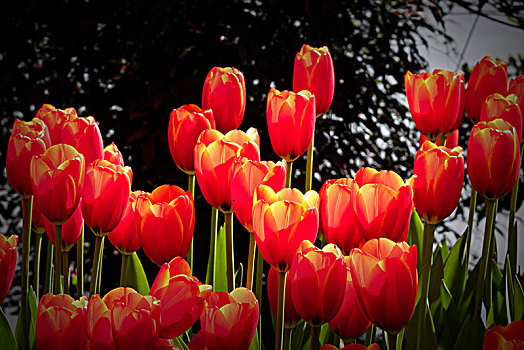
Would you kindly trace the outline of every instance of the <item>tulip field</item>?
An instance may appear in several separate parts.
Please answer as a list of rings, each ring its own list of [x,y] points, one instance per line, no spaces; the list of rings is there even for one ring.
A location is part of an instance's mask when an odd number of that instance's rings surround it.
[[[326,349],[524,349],[524,320],[523,257],[518,255],[517,202],[523,147],[524,76],[509,77],[506,63],[487,56],[477,62],[466,82],[463,73],[443,70],[405,74],[404,87],[411,120],[422,135],[407,179],[392,170],[362,166],[349,178],[322,178],[322,186],[314,189],[315,130],[333,104],[336,73],[329,48],[303,45],[294,60],[292,91],[271,88],[267,95],[266,130],[239,130],[246,110],[246,83],[241,68],[213,67],[203,83],[201,106],[188,103],[172,110],[165,133],[174,164],[187,179],[186,187],[165,183],[148,192],[133,185],[133,171],[120,151],[126,145],[106,144],[94,116],[80,116],[74,106],[61,110],[45,103],[30,120],[15,120],[7,147],[6,174],[10,185],[22,199],[22,237],[8,233],[0,234],[0,304],[12,288],[20,287],[20,307],[14,332],[0,307],[0,349]],[[471,185],[468,222],[463,234],[450,246],[435,239],[436,228],[459,207],[467,176]],[[498,200],[506,196],[511,201],[506,246],[497,245],[496,237]],[[479,221],[475,208],[483,204],[482,253],[477,262],[472,257],[472,237]],[[120,275],[108,274],[103,249],[119,251]],[[195,223],[209,227],[209,247],[195,247]],[[458,143],[458,133],[465,117],[473,123],[465,150]],[[260,144],[262,136],[269,137],[276,161],[261,159]],[[241,247],[234,238],[239,225],[249,237],[249,244]],[[198,200],[210,207],[211,216],[202,216],[195,208]],[[21,263],[21,286],[12,284],[18,259]],[[155,267],[155,276],[145,274],[144,259]],[[196,276],[196,263],[207,266],[205,276]],[[105,292],[100,285],[109,279],[117,287]],[[296,188],[297,177],[303,177],[305,188]],[[300,157],[308,159],[304,169],[298,169]],[[87,235],[94,237],[93,245],[85,245]]]

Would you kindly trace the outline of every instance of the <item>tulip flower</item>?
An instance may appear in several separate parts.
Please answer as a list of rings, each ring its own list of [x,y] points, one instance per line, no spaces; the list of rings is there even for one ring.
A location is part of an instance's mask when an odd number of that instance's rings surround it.
[[[288,163],[293,161],[305,153],[312,141],[315,125],[315,97],[311,92],[304,90],[296,93],[289,91],[281,91],[274,89],[270,89],[267,99],[267,119],[269,135],[273,149],[278,156],[286,160]]]
[[[499,118],[489,122],[479,122],[473,128],[469,137],[467,153],[467,167],[470,181],[474,189],[485,197],[491,199],[499,198],[510,192],[518,178],[520,163],[520,151],[519,146],[521,141],[518,137],[518,133],[512,125]]]
[[[101,160],[104,159],[104,149],[102,136],[96,121],[92,116],[86,117],[87,118],[81,117],[73,118],[63,125],[60,138],[62,143],[71,145],[77,149],[85,158],[87,166],[97,159]]]
[[[8,238],[2,234],[0,234],[0,306],[7,295],[11,285],[13,279],[16,266],[17,258],[17,251],[18,235],[12,235]]]
[[[404,81],[409,108],[416,126],[420,132],[433,141],[435,141],[448,134],[459,127],[463,117],[465,89],[464,84],[464,77],[462,73],[456,73],[444,70],[436,69],[433,73],[425,72],[415,75],[408,71],[405,76]]]
[[[98,295],[91,296],[87,306],[86,317],[86,328],[90,349],[113,349],[117,350],[138,349],[150,349],[152,344],[157,344],[159,339],[161,306],[159,301],[153,296],[142,296],[131,288],[120,287],[110,291],[102,298]]]
[[[516,320],[505,326],[500,325],[488,329],[485,333],[484,337],[483,350],[489,350],[524,349],[524,321]]]
[[[392,171],[379,171],[366,167],[360,169],[355,175],[354,180],[359,187],[355,197],[355,205],[356,215],[362,227],[365,240],[374,238],[385,237],[397,242],[406,241],[411,216],[413,208],[413,192],[411,186],[405,183],[399,175]]]
[[[223,133],[226,133],[239,127],[243,119],[246,103],[246,88],[243,74],[237,68],[227,67],[223,68],[219,67],[214,67],[209,71],[204,84],[202,96],[202,109],[212,109],[214,118],[216,123],[216,129]]]
[[[81,205],[78,205],[73,214],[62,226],[61,241],[61,252],[68,252],[72,248],[79,238],[82,230],[83,223],[84,223],[82,215]],[[44,223],[45,231],[50,241],[55,245],[55,225],[50,221],[44,217],[43,219]]]
[[[325,182],[319,194],[320,198],[320,230],[325,236],[327,242],[336,244],[341,249],[344,254],[349,254],[352,248],[357,247],[365,240],[363,234],[361,227],[355,212],[355,199],[359,187],[353,179],[349,179],[329,180]]]
[[[41,212],[36,202],[37,201],[33,201],[32,210],[32,230],[38,234],[43,234],[45,231],[44,220],[47,220]]]
[[[456,147],[458,146],[459,138],[459,130],[455,129],[452,133],[447,136],[445,140],[444,146],[451,149]],[[425,141],[430,139],[427,138],[421,133],[419,137],[419,148],[422,146]],[[435,142],[436,146],[441,146],[441,139],[440,139]]]
[[[333,244],[327,244],[322,250],[316,247],[308,240],[302,242],[295,256],[292,264],[290,273],[291,277],[291,289],[293,304],[299,316],[313,327],[318,327],[334,318],[341,307],[345,294],[347,270],[343,255],[339,248]]]
[[[204,300],[211,294],[212,286],[208,285],[201,285],[197,278],[192,276],[189,264],[180,257],[176,257],[168,263],[163,264],[148,294],[161,301],[161,314],[160,337],[172,339],[181,335],[195,323],[202,313],[204,306]]]
[[[301,319],[296,310],[293,304],[291,290],[291,274],[286,274],[285,300],[284,327],[289,329],[294,327]],[[270,307],[274,317],[277,317],[278,309],[278,272],[275,268],[271,267],[267,279],[267,290]]]
[[[139,196],[146,193],[142,191],[134,191],[129,194],[126,208],[122,217],[117,226],[108,234],[108,238],[116,249],[122,254],[127,255],[137,251],[140,247],[140,242],[136,222],[136,203]]]
[[[463,185],[464,173],[464,157],[462,148],[458,147],[451,149],[441,146],[439,147],[430,141],[426,141],[418,151],[415,158],[414,171],[415,176],[412,180],[414,205],[417,211],[424,219],[425,223],[435,224],[441,221],[452,213],[458,205]]]
[[[168,139],[170,151],[174,161],[178,168],[190,175],[195,173],[194,162],[194,149],[197,142],[198,138],[202,131],[210,129],[215,129],[215,120],[213,116],[213,110],[209,109],[202,110],[201,108],[192,104],[188,104],[175,109],[171,112],[168,131]]]
[[[42,213],[45,217],[56,225],[64,223],[74,212],[80,200],[80,194],[84,181],[85,159],[73,146],[62,144],[52,146],[39,156],[34,156],[31,161],[30,170],[32,187],[35,199]]]
[[[12,188],[24,198],[33,194],[33,190],[31,186],[30,172],[29,170],[32,157],[40,155],[51,145],[50,137],[47,127],[43,121],[35,117],[32,121],[26,122],[16,119],[9,139],[6,157],[6,170],[7,178]]]
[[[193,350],[204,349],[210,350],[231,349],[248,349],[250,345],[255,332],[259,316],[259,308],[257,299],[251,291],[245,288],[237,288],[230,293],[222,292],[214,292],[207,298],[203,313],[200,318],[201,325],[201,329],[189,344],[189,349]]]
[[[489,56],[485,56],[475,64],[469,79],[465,95],[465,109],[468,116],[474,123],[478,122],[480,117],[481,107],[487,97],[492,94],[495,93],[506,95],[508,87],[508,75],[506,62],[495,60]]]
[[[116,165],[122,166],[123,168],[124,164],[124,160],[122,155],[118,148],[114,142],[112,142],[112,143],[104,148],[104,152],[103,159],[108,161]]]
[[[379,238],[368,241],[360,248],[354,248],[349,256],[350,269],[356,293],[363,309],[371,322],[375,323],[381,328],[391,334],[396,334],[403,329],[411,317],[413,313],[417,296],[418,278],[417,269],[417,246],[410,246],[405,242],[396,243],[386,238]]]
[[[508,94],[513,94],[517,96],[518,101],[520,108],[522,114],[524,114],[524,75],[520,75],[510,80],[509,85]]]
[[[347,275],[345,293],[342,304],[335,317],[329,321],[329,327],[342,339],[347,340],[359,338],[369,327],[371,323],[367,317],[359,301],[351,275],[349,257],[345,255],[344,259],[346,263]]]
[[[515,127],[519,139],[522,139],[522,135],[524,128],[524,123],[521,108],[520,110],[518,99],[516,95],[511,94],[505,97],[499,94],[492,94],[486,98],[485,102],[482,104],[480,116],[480,121],[485,121],[485,122],[500,118],[511,124],[511,125]]]
[[[293,91],[298,93],[303,90],[308,90],[315,95],[316,101],[316,115],[317,117],[327,112],[332,102],[334,94],[334,88],[335,80],[333,62],[329,49],[325,46],[319,48],[315,48],[308,45],[304,44],[301,49],[296,55],[294,64],[293,83]]]
[[[36,117],[42,120],[46,124],[49,131],[51,145],[62,143],[61,138],[62,127],[71,120],[77,118],[77,113],[75,109],[70,107],[64,110],[60,109],[56,109],[53,105],[48,104],[44,104],[37,112]]]
[[[193,199],[189,191],[185,192],[177,186],[163,185],[158,187],[150,194],[145,193],[137,196],[135,214],[137,229],[141,246],[148,258],[156,264],[160,266],[165,263],[170,261],[177,256],[186,257],[190,247],[193,235],[195,218],[195,211]]]
[[[59,294],[57,295],[47,294],[43,296],[38,305],[36,320],[36,345],[39,350],[72,349],[88,349],[88,341],[85,326],[86,318],[87,298],[82,296],[79,300],[75,300],[70,296],[66,294]]]

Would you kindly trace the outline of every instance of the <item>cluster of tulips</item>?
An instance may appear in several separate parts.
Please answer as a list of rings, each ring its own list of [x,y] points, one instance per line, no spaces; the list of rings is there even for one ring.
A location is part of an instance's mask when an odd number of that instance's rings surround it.
[[[61,110],[45,104],[31,121],[15,121],[9,142],[6,167],[9,183],[23,198],[22,287],[19,346],[23,348],[57,349],[166,349],[183,348],[196,349],[257,349],[262,335],[259,325],[264,261],[271,266],[266,282],[269,301],[275,320],[275,349],[290,348],[293,330],[307,322],[312,350],[318,348],[322,325],[328,324],[333,336],[321,349],[380,349],[375,340],[376,327],[382,328],[388,349],[402,348],[404,330],[418,305],[417,348],[422,349],[431,307],[428,295],[435,226],[456,209],[463,189],[465,166],[463,149],[456,144],[464,110],[474,123],[468,143],[467,168],[473,190],[467,234],[467,256],[478,192],[486,199],[486,226],[474,312],[479,317],[486,298],[484,292],[495,251],[493,226],[497,199],[513,191],[508,260],[516,272],[516,197],[521,155],[524,97],[524,75],[508,81],[507,64],[485,57],[475,65],[466,89],[463,74],[441,70],[415,75],[407,71],[405,82],[407,99],[414,122],[423,136],[414,161],[413,176],[405,182],[396,172],[363,167],[351,178],[326,180],[318,192],[311,190],[315,121],[329,110],[334,94],[334,66],[328,47],[316,48],[304,45],[294,60],[293,91],[270,90],[267,99],[267,124],[272,147],[282,162],[261,161],[258,130],[239,131],[246,104],[246,89],[243,74],[235,68],[213,68],[205,79],[201,107],[189,103],[171,112],[167,138],[175,165],[188,175],[188,191],[166,183],[150,193],[131,190],[133,173],[114,143],[106,147],[94,117],[79,117],[73,108]],[[212,206],[208,276],[204,285],[192,275],[195,214],[195,177],[204,199]],[[105,235],[122,255],[120,286],[101,297],[102,254]],[[236,285],[233,240],[233,212],[250,235],[249,254],[244,286]],[[128,274],[140,246],[148,258],[161,268],[150,290],[134,290]],[[8,292],[15,270],[17,236],[0,237],[0,302]],[[489,329],[485,335],[485,350],[523,343],[524,325],[518,314],[509,326]],[[96,236],[88,300],[84,294],[84,225]],[[49,237],[45,295],[39,299],[39,256],[43,232]],[[305,192],[292,187],[293,161],[307,152]],[[31,230],[36,234],[34,282],[38,307],[33,311],[29,281],[29,246]],[[225,271],[217,269],[218,211],[224,213]],[[69,295],[71,277],[68,252],[77,243],[76,300]],[[415,217],[424,219],[423,239],[412,245],[408,235]],[[200,328],[194,336],[188,330],[200,319]],[[217,290],[220,281],[227,281],[225,290]],[[365,345],[357,344],[366,331]],[[420,286],[417,265],[422,270]]]

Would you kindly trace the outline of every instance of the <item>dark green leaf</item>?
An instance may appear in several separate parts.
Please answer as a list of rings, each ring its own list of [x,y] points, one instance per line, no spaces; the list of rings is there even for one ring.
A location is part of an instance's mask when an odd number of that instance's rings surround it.
[[[464,291],[468,270],[469,259],[467,255],[467,243],[466,234],[463,234],[456,242],[447,256],[445,260],[443,274],[445,282],[449,289],[455,300],[460,300]]]
[[[135,252],[129,255],[127,264],[126,281],[126,286],[132,287],[139,293],[143,295],[147,295],[150,290],[149,284],[142,265],[138,256]]]
[[[7,350],[17,350],[17,343],[13,333],[10,325],[2,309],[0,307],[0,348]]]
[[[291,335],[291,349],[301,349],[304,341],[309,335],[309,333],[306,334],[307,323],[306,323],[302,320],[300,320],[294,328]]]
[[[455,350],[472,349],[482,349],[482,347],[485,330],[482,320],[478,316],[471,319],[472,315],[468,315],[465,320],[459,332],[456,343],[454,348]]]
[[[420,218],[416,210],[413,210],[412,216],[411,216],[409,229],[408,234],[408,242],[412,245],[417,245],[418,253],[418,269],[420,272],[420,263],[422,260],[423,249],[422,245],[424,228]]]
[[[514,320],[524,319],[524,293],[523,288],[518,278],[514,274],[513,278],[514,282],[514,303],[513,301],[514,309]]]
[[[182,335],[174,339],[173,340],[173,344],[183,350],[188,350],[188,347],[185,343],[183,339],[183,335]]]
[[[510,323],[514,318],[514,295],[515,293],[512,278],[511,268],[509,259],[509,255],[506,255],[506,259],[504,275],[504,289],[505,293],[504,294],[505,298],[506,314],[507,319]]]

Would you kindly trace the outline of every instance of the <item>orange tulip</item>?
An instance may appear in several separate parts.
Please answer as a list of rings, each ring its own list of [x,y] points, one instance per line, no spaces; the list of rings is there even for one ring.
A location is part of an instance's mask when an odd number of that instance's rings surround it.
[[[269,135],[273,149],[278,156],[289,162],[293,161],[305,153],[311,143],[315,127],[315,95],[305,89],[299,92],[283,91],[281,92],[275,89],[270,89],[267,99],[267,119]]]
[[[317,117],[327,112],[331,105],[333,99],[335,80],[333,62],[329,49],[325,46],[319,48],[315,48],[308,45],[304,44],[295,57],[293,79],[293,91],[298,93],[303,90],[308,90],[315,95],[316,101],[316,115]]]
[[[353,179],[326,180],[320,192],[320,230],[325,235],[327,242],[336,244],[341,249],[344,254],[348,254],[352,248],[358,247],[364,239],[363,233],[359,222],[355,212],[355,199],[359,187]]]
[[[428,140],[422,146],[418,151],[415,158],[414,171],[415,176],[412,180],[415,207],[426,223],[435,224],[447,217],[454,211],[459,202],[464,180],[464,157],[462,148],[458,147],[451,149],[441,146],[440,147]]]
[[[16,266],[17,258],[17,251],[18,235],[12,235],[8,238],[2,234],[0,234],[0,306],[7,295],[11,285],[13,279]]]
[[[250,345],[255,332],[259,316],[259,308],[257,299],[251,291],[242,287],[234,289],[231,293],[221,292],[213,292],[208,298],[203,312],[200,318],[201,325],[201,329],[189,344],[189,348],[193,350],[204,349],[210,350],[233,349],[248,349]]]
[[[524,75],[520,75],[510,80],[509,85],[508,94],[513,94],[517,96],[518,101],[520,108],[522,114],[524,114]]]
[[[516,95],[511,94],[505,97],[499,94],[493,94],[487,97],[481,108],[480,121],[485,121],[485,122],[500,118],[514,126],[516,130],[519,139],[522,139],[522,135],[524,128],[524,123],[521,108],[520,110],[518,99]]]
[[[84,181],[85,159],[73,146],[62,144],[50,146],[42,155],[33,157],[30,164],[31,183],[35,199],[43,215],[49,220],[55,224],[63,224],[73,214],[80,200],[80,194]]]
[[[136,203],[139,196],[146,193],[142,191],[134,191],[129,194],[126,208],[124,210],[124,214],[116,227],[109,233],[108,238],[116,249],[123,254],[131,254],[139,249],[140,249],[140,242],[136,222]]]
[[[78,117],[75,108],[67,108],[64,110],[60,109],[56,109],[53,105],[48,104],[44,104],[37,112],[36,117],[42,120],[46,124],[49,131],[51,145],[55,145],[61,143],[61,134],[63,125],[69,122],[70,120]]]
[[[88,349],[88,343],[85,325],[87,302],[86,297],[82,297],[78,300],[74,300],[71,296],[64,294],[55,295],[47,294],[42,297],[39,303],[36,318],[36,344],[38,349],[47,349],[51,350],[60,349]]]
[[[72,118],[63,125],[60,138],[62,143],[71,145],[77,149],[80,153],[84,155],[87,166],[97,159],[101,160],[104,159],[104,149],[102,136],[95,119],[91,116],[85,118],[83,117]]]
[[[359,338],[367,330],[371,324],[364,311],[358,299],[352,277],[351,276],[349,256],[345,256],[344,259],[346,263],[347,274],[345,294],[342,304],[336,315],[329,323],[329,327],[342,339],[346,340]]]
[[[84,222],[82,217],[81,202],[80,202],[73,214],[62,226],[61,237],[61,252],[68,252],[74,245],[78,240],[81,234]],[[50,221],[43,216],[44,225],[47,236],[50,241],[55,245],[55,225]]]
[[[319,198],[317,192],[309,191],[304,195],[297,189],[285,188],[277,192],[267,185],[259,185],[255,191],[253,213],[253,227],[256,243],[265,261],[280,272],[286,272],[290,270],[291,264],[296,252],[303,240],[315,241],[319,225],[318,212],[318,204]]]
[[[204,299],[208,297],[212,290],[212,286],[208,285],[201,285],[197,278],[191,276],[191,271],[188,263],[180,257],[176,257],[168,263],[163,264],[151,288],[149,294],[161,301],[161,312],[160,337],[172,339],[181,335],[195,323],[200,316],[204,307]]]
[[[84,185],[82,189],[82,212],[85,222],[95,235],[104,236],[113,230],[118,224],[126,208],[130,193],[132,177],[132,171],[130,167],[122,167],[109,162],[110,161],[97,159],[87,167]]]
[[[514,127],[507,122],[501,119],[496,119],[489,122],[479,122],[473,127],[469,138],[467,152],[467,166],[469,178],[474,189],[488,199],[500,198],[510,192],[518,179],[520,164],[520,140]]]
[[[15,120],[8,144],[6,159],[6,174],[11,187],[23,197],[29,195],[33,194],[29,170],[32,157],[40,155],[50,146],[50,138],[49,133],[45,124],[42,120],[35,118],[32,121],[26,122],[19,120]]]
[[[171,112],[168,131],[168,139],[170,151],[174,161],[177,167],[188,174],[195,174],[194,161],[194,149],[197,142],[198,138],[202,131],[210,129],[215,129],[215,122],[212,109],[207,109],[203,110],[199,107],[192,104],[188,104],[176,109]]]
[[[252,215],[254,191],[258,185],[262,184],[270,186],[274,191],[278,191],[284,188],[285,184],[286,170],[286,164],[283,162],[274,163],[270,161],[258,161],[242,158],[235,161],[232,168],[231,177],[230,181],[232,206],[237,218],[249,232],[253,232]]]
[[[392,171],[379,171],[366,167],[360,169],[356,174],[354,180],[359,187],[355,200],[355,206],[356,214],[364,233],[365,240],[381,237],[385,237],[397,242],[406,241],[411,216],[413,208],[413,191],[410,185],[406,184],[399,175]]]
[[[86,328],[90,349],[113,349],[117,350],[138,349],[147,349],[158,342],[160,327],[160,302],[153,296],[142,296],[131,288],[118,287],[109,292],[101,299],[98,294],[91,297],[87,306],[86,319]]]
[[[160,266],[178,256],[185,258],[189,251],[193,236],[195,217],[195,209],[192,195],[189,191],[185,192],[177,186],[163,185],[158,187],[150,194],[144,193],[137,197],[135,213],[136,222],[140,243],[145,254],[156,264]]]
[[[483,350],[497,350],[524,349],[524,321],[519,320],[515,320],[505,327],[500,325],[496,327],[489,328],[485,333],[484,337]]]
[[[239,127],[243,119],[246,102],[246,88],[243,74],[237,68],[227,67],[223,68],[219,67],[214,67],[209,71],[204,84],[202,98],[202,109],[212,109],[214,118],[216,123],[216,129],[223,133],[226,133]]]
[[[413,314],[417,295],[418,278],[417,271],[417,246],[410,246],[405,242],[396,243],[386,238],[379,238],[368,241],[360,248],[354,248],[349,256],[350,269],[355,289],[361,305],[370,321],[389,333],[395,334],[403,329]]]
[[[108,161],[116,165],[122,166],[123,168],[124,164],[124,160],[122,155],[118,148],[114,142],[112,142],[112,143],[104,148],[104,154],[103,159]]]
[[[289,328],[293,328],[301,319],[296,310],[293,304],[291,290],[291,275],[289,272],[286,276],[285,299],[284,323],[284,327]],[[267,290],[270,307],[273,315],[276,319],[278,312],[277,313],[278,304],[278,272],[275,268],[271,267],[267,279]]]
[[[345,281],[346,279],[347,271],[342,253],[336,245],[332,244],[328,244],[321,249],[317,248],[309,241],[305,240],[301,244],[294,258],[291,268],[291,289],[293,304],[299,316],[312,327],[318,327],[334,318],[340,309],[344,298],[346,285]]]
[[[225,135],[216,130],[206,130],[202,132],[194,149],[194,159],[196,179],[204,197],[210,205],[224,212],[231,212],[232,208],[230,180],[231,172],[234,162],[238,158],[245,158],[253,160],[260,160],[259,149],[259,142],[258,130],[251,128],[245,133],[239,130],[231,130]]]
[[[404,81],[409,108],[416,126],[420,132],[433,141],[435,141],[448,134],[459,127],[463,117],[465,89],[464,84],[464,77],[462,73],[456,73],[444,70],[436,69],[433,73],[425,72],[415,75],[408,71],[405,76]]]
[[[492,94],[495,93],[506,95],[508,87],[508,79],[507,64],[502,61],[495,60],[489,56],[485,56],[481,60],[477,62],[473,69],[469,79],[465,95],[466,96],[465,109],[468,116],[474,123],[478,122],[480,117],[481,107],[487,97]]]
[[[446,137],[444,146],[448,148],[454,148],[458,146],[459,138],[459,131],[460,130],[456,129]],[[430,139],[427,138],[421,133],[419,137],[419,148],[422,146],[425,141]],[[441,146],[440,141],[440,139],[435,142],[436,146]]]

